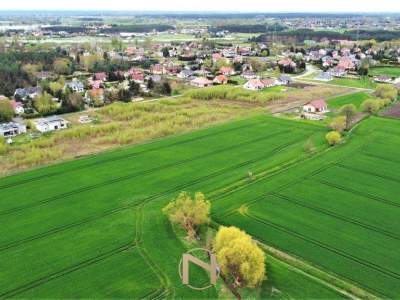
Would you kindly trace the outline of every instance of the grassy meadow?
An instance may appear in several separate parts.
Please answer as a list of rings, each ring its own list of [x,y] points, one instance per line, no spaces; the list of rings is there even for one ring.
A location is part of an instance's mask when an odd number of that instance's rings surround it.
[[[385,67],[381,66],[383,67],[376,67],[370,68],[369,73],[369,75],[374,76],[385,75],[391,77],[399,77],[400,75],[400,68],[398,67],[387,66]]]
[[[341,96],[333,97],[335,98],[328,99],[328,107],[331,109],[339,109],[343,106],[347,104],[353,104],[359,109],[361,106],[362,102],[373,97],[369,94],[364,92],[358,92],[360,93],[355,93]]]

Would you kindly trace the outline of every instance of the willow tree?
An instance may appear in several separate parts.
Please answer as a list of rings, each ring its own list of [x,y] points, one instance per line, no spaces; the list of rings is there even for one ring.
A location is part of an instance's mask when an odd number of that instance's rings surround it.
[[[227,282],[234,289],[247,287],[249,288],[253,288],[261,284],[265,277],[265,254],[251,237],[243,231],[235,227],[220,227],[216,235],[214,243],[214,251],[217,257],[218,265],[220,266],[221,272]]]
[[[163,213],[168,216],[169,220],[173,223],[178,224],[184,228],[187,232],[190,239],[196,238],[198,233],[199,227],[204,224],[207,224],[210,220],[210,209],[211,205],[209,201],[205,198],[204,194],[199,192],[195,193],[194,198],[191,197],[191,195],[185,192],[181,192],[175,200],[171,201],[168,205],[163,208]]]

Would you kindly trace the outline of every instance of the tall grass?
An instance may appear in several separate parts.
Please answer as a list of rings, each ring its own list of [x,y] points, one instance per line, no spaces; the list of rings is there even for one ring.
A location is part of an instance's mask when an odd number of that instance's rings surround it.
[[[213,87],[191,90],[186,94],[190,99],[199,100],[232,100],[250,102],[255,102],[260,103],[267,102],[273,100],[285,99],[288,96],[280,91],[280,87],[274,88],[270,88],[259,91],[254,91],[248,90],[241,88],[229,86],[217,86]]]

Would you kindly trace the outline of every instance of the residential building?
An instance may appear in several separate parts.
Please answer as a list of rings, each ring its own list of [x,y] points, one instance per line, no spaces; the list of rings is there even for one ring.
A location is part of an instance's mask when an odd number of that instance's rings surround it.
[[[62,118],[58,116],[52,116],[44,118],[43,118],[33,121],[37,130],[43,133],[58,130],[64,129],[68,127],[68,121],[67,121]]]
[[[26,126],[23,124],[18,123],[14,122],[10,122],[8,123],[4,123],[0,124],[0,136],[5,137],[12,137],[21,134],[26,133]]]

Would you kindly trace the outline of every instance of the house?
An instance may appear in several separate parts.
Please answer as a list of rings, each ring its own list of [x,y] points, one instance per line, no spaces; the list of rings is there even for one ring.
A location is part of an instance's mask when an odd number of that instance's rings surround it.
[[[84,86],[81,82],[74,78],[72,81],[66,83],[64,88],[69,88],[74,92],[80,92],[80,93],[84,92]]]
[[[310,113],[323,113],[328,112],[328,107],[326,103],[323,99],[319,99],[321,100],[314,100],[310,102],[303,106],[303,112]]]
[[[218,60],[222,58],[222,55],[219,53],[213,53],[212,55],[212,59],[213,63],[216,63]]]
[[[104,102],[105,98],[104,91],[104,89],[100,88],[98,89],[94,89],[86,91],[85,96],[85,100],[88,104],[96,102]]]
[[[4,123],[0,124],[0,136],[5,137],[12,137],[21,134],[26,133],[26,126],[23,124],[12,122],[8,122],[10,123]]]
[[[333,77],[331,73],[329,72],[323,72],[319,74],[313,79],[320,81],[329,81],[333,80]]]
[[[351,70],[355,68],[355,65],[350,57],[345,56],[340,59],[339,62],[337,66],[342,69],[349,70]]]
[[[391,83],[392,81],[391,77],[390,77],[386,75],[379,75],[381,76],[374,77],[374,81],[376,82],[383,83]]]
[[[290,58],[285,58],[280,60],[279,59],[278,64],[284,67],[290,67],[294,68],[298,65]]]
[[[246,89],[253,90],[260,90],[264,88],[265,87],[263,82],[261,80],[257,79],[252,79],[250,80],[244,84],[244,88]]]
[[[107,74],[104,72],[97,72],[99,73],[95,73],[94,76],[94,80],[98,81],[102,81],[103,82],[107,81]]]
[[[142,83],[143,83],[145,78],[144,77],[144,73],[140,71],[136,72],[135,72],[131,74],[131,79],[135,81],[135,82]],[[158,74],[157,76],[159,76]]]
[[[22,88],[16,89],[15,94],[14,92],[14,97],[18,98],[22,100],[25,100],[29,98],[32,99],[41,94],[42,92],[42,88],[40,87],[30,87],[28,88]]]
[[[257,75],[252,71],[248,70],[243,72],[242,72],[241,76],[246,79],[249,80],[258,78],[257,77]]]
[[[228,83],[228,79],[227,76],[223,75],[219,75],[215,77],[213,81],[214,83],[219,84],[226,84]]]
[[[232,67],[226,66],[222,66],[219,71],[220,71],[221,74],[227,76],[234,75],[235,73],[234,69]]]
[[[14,101],[16,100],[11,100],[10,103],[13,108],[15,113],[19,115],[22,114],[24,114],[25,111],[24,110],[23,104],[20,102]]]
[[[276,81],[278,80],[272,79],[261,79],[261,81],[264,86],[264,88],[272,87],[277,85],[280,84]]]
[[[337,77],[344,77],[347,73],[345,69],[340,67],[336,67],[334,68],[330,71],[332,75],[332,76]]]
[[[35,73],[35,77],[40,80],[44,80],[54,77],[54,74],[52,72],[44,71],[40,71],[42,72],[37,72]]]
[[[207,87],[212,86],[213,82],[204,77],[199,77],[190,81],[190,83],[192,86],[199,87]]]
[[[42,118],[34,121],[35,126],[37,130],[43,133],[58,130],[67,128],[68,124],[68,121],[67,121],[62,118],[58,116],[49,116],[51,117]]]
[[[193,76],[194,72],[191,70],[190,70],[185,69],[181,71],[177,76],[178,78],[185,79],[189,78]]]
[[[162,75],[166,73],[166,71],[163,65],[159,64],[155,64],[157,65],[153,65],[150,67],[150,71],[152,74],[161,75]]]
[[[157,82],[161,82],[162,78],[160,75],[150,75],[148,78],[149,81],[150,79],[154,82],[159,83]]]
[[[278,81],[279,81],[281,85],[288,85],[292,83],[293,81],[293,79],[289,76],[285,75],[281,75],[278,79]]]

